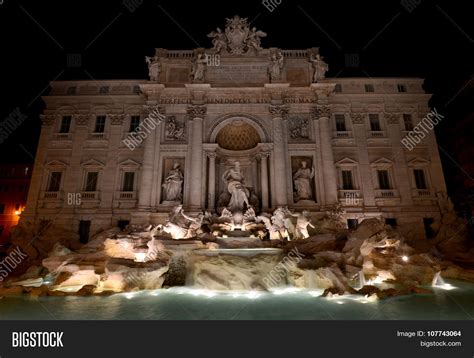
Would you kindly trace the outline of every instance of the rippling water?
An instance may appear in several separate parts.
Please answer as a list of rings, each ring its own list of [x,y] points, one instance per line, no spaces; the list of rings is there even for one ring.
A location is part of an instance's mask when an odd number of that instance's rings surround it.
[[[220,293],[183,287],[177,288],[119,294],[101,297],[49,297],[33,298],[25,297],[0,299],[0,319],[44,319],[48,320],[57,319],[96,319],[100,320],[111,319],[147,319],[160,320],[175,319],[182,320],[205,319],[223,320],[234,319],[238,320],[253,319],[299,319],[323,320],[342,319],[358,320],[409,319],[417,320],[426,319],[474,319],[474,285],[455,281],[449,282],[457,288],[450,290],[435,288],[433,294],[423,294],[392,298],[380,301],[371,302],[360,297],[347,297],[330,299],[317,297],[322,292],[314,291],[301,291],[293,289],[284,289],[271,293],[254,292],[232,293]]]

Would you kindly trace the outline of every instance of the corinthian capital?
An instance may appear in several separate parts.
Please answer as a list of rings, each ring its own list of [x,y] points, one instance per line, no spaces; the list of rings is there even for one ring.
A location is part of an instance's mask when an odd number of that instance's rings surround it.
[[[193,105],[195,106],[189,106],[187,109],[188,116],[191,120],[195,118],[204,118],[207,112],[207,107],[205,106]]]
[[[112,125],[122,125],[124,121],[125,117],[125,114],[113,114],[109,115],[111,122]]]
[[[284,105],[271,105],[270,104],[269,111],[274,117],[278,117],[285,118],[288,114],[289,110],[288,106]]]
[[[317,105],[311,109],[311,115],[313,119],[318,119],[324,117],[330,117],[331,110],[329,105]]]
[[[55,120],[60,118],[62,116],[56,115],[40,115],[41,122],[43,126],[50,126],[54,124]]]
[[[144,105],[145,119],[145,120],[148,119],[152,121],[156,124],[160,123],[161,122],[166,119],[166,116],[162,113],[164,113],[164,109],[162,106],[154,105]]]

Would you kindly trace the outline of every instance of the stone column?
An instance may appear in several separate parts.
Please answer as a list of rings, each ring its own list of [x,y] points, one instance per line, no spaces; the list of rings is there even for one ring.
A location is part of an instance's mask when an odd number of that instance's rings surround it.
[[[359,160],[359,164],[358,168],[360,177],[360,187],[362,194],[365,210],[376,210],[375,201],[375,196],[372,175],[372,169],[370,165],[367,143],[367,136],[365,122],[366,124],[367,117],[365,113],[351,113],[351,117],[355,142],[356,142]]]
[[[260,160],[261,178],[261,194],[262,206],[262,210],[268,209],[269,205],[269,201],[268,180],[268,168],[267,161],[269,156],[269,152],[263,152],[259,153],[258,158]]]
[[[288,107],[284,105],[273,105],[268,109],[273,117],[273,126],[274,148],[273,164],[275,176],[275,195],[273,196],[274,206],[283,206],[287,205],[287,160],[286,139],[284,135],[284,126],[283,121],[285,120],[288,113]]]
[[[394,164],[393,166],[396,186],[399,192],[399,195],[401,199],[402,205],[412,205],[413,201],[410,183],[410,176],[413,175],[408,167],[403,145],[401,141],[402,139],[400,125],[401,114],[396,112],[385,112],[384,115],[387,125],[387,136],[391,142],[393,150],[393,157]]]
[[[337,177],[332,148],[331,139],[332,136],[329,125],[330,109],[329,105],[325,104],[318,104],[313,110],[313,116],[318,118],[320,130],[320,137],[321,157],[323,174],[324,184],[324,193],[326,205],[331,205],[337,203]]]
[[[207,152],[206,154],[209,159],[208,183],[208,199],[207,208],[212,212],[214,211],[215,205],[215,195],[216,177],[215,179],[216,172],[215,165],[216,153],[214,152]]]
[[[191,172],[187,180],[191,181],[188,185],[189,191],[187,207],[192,210],[197,210],[201,208],[202,175],[203,163],[203,122],[206,112],[206,106],[194,105],[196,106],[190,106],[187,111],[189,118],[192,123],[190,143],[190,156],[191,164],[190,166]]]
[[[154,130],[158,130],[162,127],[157,127],[165,117],[161,114],[159,106],[147,106],[145,110],[145,118],[141,125],[145,126],[150,132],[145,139],[143,159],[142,164],[140,185],[138,189],[138,209],[142,211],[150,210],[151,206],[151,202],[153,181],[153,171],[155,152],[155,139]],[[145,128],[144,132],[148,132]]]

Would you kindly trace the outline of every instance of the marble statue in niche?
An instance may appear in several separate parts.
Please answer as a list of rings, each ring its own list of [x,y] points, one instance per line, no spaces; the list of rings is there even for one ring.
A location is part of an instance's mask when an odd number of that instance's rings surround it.
[[[289,122],[289,134],[291,138],[296,139],[308,139],[309,137],[309,122],[307,118],[294,117],[296,118],[291,118]]]
[[[185,125],[177,122],[175,116],[168,116],[165,131],[165,138],[169,140],[179,140],[181,141],[185,139]]]
[[[191,74],[193,82],[204,82],[205,80],[205,74],[207,67],[207,59],[205,54],[203,53],[199,53],[193,64],[192,70]]]
[[[270,58],[270,63],[268,69],[268,73],[270,78],[270,82],[278,81],[281,80],[281,73],[283,68],[283,64],[284,58],[280,51],[277,52],[272,54]]]
[[[180,168],[180,163],[174,162],[172,169],[168,173],[164,180],[164,184],[162,184],[164,196],[164,201],[181,202],[182,200],[182,189],[184,176]]]
[[[313,69],[313,78],[311,82],[316,83],[320,80],[325,78],[325,74],[328,70],[328,65],[319,54],[313,55],[315,54],[311,54],[310,59]]]
[[[145,59],[148,66],[149,72],[150,81],[158,82],[160,78],[161,70],[161,62],[160,62],[158,57],[156,56],[152,57],[146,56]]]
[[[245,179],[240,170],[240,163],[235,161],[234,167],[227,170],[222,174],[222,179],[231,197],[227,207],[231,212],[239,211],[243,210],[246,206],[249,207],[250,206],[249,201],[250,191],[246,188],[244,183]]]
[[[295,194],[295,202],[302,200],[313,200],[313,195],[312,190],[311,181],[314,176],[314,167],[310,168],[307,167],[307,160],[302,160],[298,169],[293,175],[294,188]]]

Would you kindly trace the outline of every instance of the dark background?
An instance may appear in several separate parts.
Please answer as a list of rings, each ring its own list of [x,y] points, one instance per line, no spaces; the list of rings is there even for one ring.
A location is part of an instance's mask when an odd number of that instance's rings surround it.
[[[17,107],[29,117],[0,147],[0,162],[32,162],[40,130],[39,115],[44,107],[41,96],[48,93],[48,81],[66,79],[143,79],[148,75],[144,56],[153,55],[155,47],[174,49],[190,49],[198,47],[211,47],[211,40],[205,35],[217,27],[225,28],[225,18],[238,14],[249,19],[254,26],[268,33],[261,45],[292,49],[318,47],[329,66],[328,77],[360,76],[364,77],[391,76],[412,76],[425,78],[425,90],[433,95],[430,105],[445,117],[436,130],[450,195],[468,218],[473,214],[466,213],[466,205],[473,202],[474,175],[473,122],[474,64],[472,13],[468,1],[432,1],[426,0],[380,1],[305,1],[273,0],[281,2],[272,13],[259,1],[223,1],[219,2],[185,1],[127,0],[126,5],[121,1],[37,1],[0,0],[0,36],[1,40],[0,73],[0,122]],[[67,54],[80,54],[81,64],[68,65]],[[346,61],[347,54],[352,54],[350,63]]]

